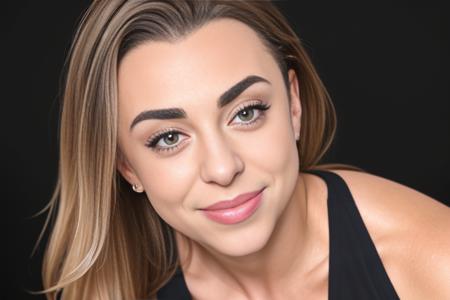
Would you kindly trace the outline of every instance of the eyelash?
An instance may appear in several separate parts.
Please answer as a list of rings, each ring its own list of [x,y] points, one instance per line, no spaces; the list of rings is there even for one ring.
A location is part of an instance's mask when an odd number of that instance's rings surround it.
[[[262,119],[265,115],[265,111],[269,109],[271,106],[267,104],[260,102],[255,102],[257,103],[243,104],[233,116],[232,120],[234,120],[241,112],[249,110],[258,110],[259,114],[256,118],[246,123],[242,123],[237,126],[243,127],[247,127],[253,125]],[[168,129],[153,136],[147,141],[146,146],[154,151],[159,152],[170,152],[176,150],[183,142],[179,142],[176,146],[168,147],[156,147],[160,139],[164,138],[170,134],[183,134],[177,130],[172,129]]]

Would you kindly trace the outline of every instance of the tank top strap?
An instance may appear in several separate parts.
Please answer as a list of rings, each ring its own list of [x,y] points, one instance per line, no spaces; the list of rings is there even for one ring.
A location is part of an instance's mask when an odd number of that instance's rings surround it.
[[[158,290],[157,295],[157,300],[170,300],[174,299],[187,300],[191,300],[192,298],[187,287],[185,280],[184,275],[180,266],[178,266],[173,276],[162,288]]]
[[[309,170],[305,173],[315,174],[320,177],[326,182],[328,192],[327,209],[328,207],[329,237],[329,299],[399,299],[397,294],[386,272],[380,257],[365,225],[350,190],[343,178],[331,171],[319,170]]]

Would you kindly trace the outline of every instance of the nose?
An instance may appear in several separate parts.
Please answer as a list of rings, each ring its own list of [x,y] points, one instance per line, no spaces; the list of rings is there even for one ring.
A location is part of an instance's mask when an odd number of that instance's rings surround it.
[[[244,169],[244,163],[239,155],[227,141],[227,140],[219,135],[214,135],[214,137],[207,138],[204,142],[200,156],[202,159],[200,173],[202,180],[208,183],[215,182],[221,185],[226,186],[230,184],[238,174],[242,173]]]

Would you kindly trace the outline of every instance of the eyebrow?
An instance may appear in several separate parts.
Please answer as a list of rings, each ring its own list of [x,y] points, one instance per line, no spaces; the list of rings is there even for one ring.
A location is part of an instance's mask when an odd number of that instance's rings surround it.
[[[217,102],[217,106],[219,109],[225,106],[230,103],[234,100],[246,89],[253,84],[259,82],[263,82],[271,84],[268,80],[262,77],[255,75],[249,75],[234,85],[222,94],[219,98]],[[152,119],[158,119],[162,120],[173,119],[183,119],[187,117],[185,110],[181,108],[166,108],[168,109],[147,110],[142,112],[137,115],[131,124],[130,132],[136,124],[142,121]]]

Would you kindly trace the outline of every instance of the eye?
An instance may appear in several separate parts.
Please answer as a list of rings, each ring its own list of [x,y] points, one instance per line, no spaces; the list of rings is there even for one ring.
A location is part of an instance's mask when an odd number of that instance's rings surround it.
[[[252,103],[243,105],[234,116],[233,119],[239,118],[239,119],[244,122],[238,123],[238,126],[250,126],[257,123],[259,121],[265,116],[265,111],[269,109],[270,105],[265,104],[261,102],[255,102],[257,103]],[[255,111],[257,111],[256,115],[257,115],[255,118]]]
[[[173,129],[169,129],[153,136],[147,141],[146,146],[157,152],[164,152],[173,151],[177,149],[181,145],[183,140],[179,143],[181,132]]]
[[[163,131],[152,136],[146,143],[146,147],[150,148],[156,152],[170,152],[174,151],[180,147],[183,143],[184,139],[180,140],[180,136],[183,135],[179,130],[169,128]],[[251,126],[255,124],[262,119],[265,115],[265,111],[269,109],[270,105],[265,104],[259,101],[255,103],[245,104],[239,108],[236,114],[234,114],[233,120],[237,118],[241,119],[243,121],[236,126]],[[255,118],[255,110],[257,112]]]

